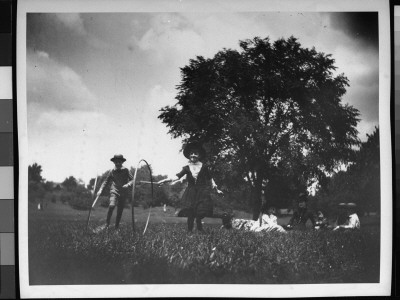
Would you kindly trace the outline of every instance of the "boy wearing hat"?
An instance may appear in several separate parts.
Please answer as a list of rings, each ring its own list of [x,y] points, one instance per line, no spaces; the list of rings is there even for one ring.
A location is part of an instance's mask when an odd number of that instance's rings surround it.
[[[196,221],[197,230],[202,232],[202,219],[205,217],[209,217],[213,216],[213,203],[211,197],[211,190],[214,189],[219,194],[223,194],[217,187],[211,175],[211,173],[207,165],[201,162],[205,157],[206,151],[198,141],[193,141],[185,145],[183,152],[184,156],[189,159],[188,165],[184,166],[180,172],[176,174],[176,178],[169,178],[161,180],[156,184],[161,185],[167,182],[172,182],[173,185],[185,175],[188,185],[182,197],[182,202],[183,206],[177,215],[180,217],[188,217],[187,221],[188,231],[191,232],[194,226],[194,221]]]
[[[298,226],[299,229],[305,229],[306,227],[306,223],[309,219],[312,223],[313,227],[315,227],[316,223],[313,215],[307,208],[307,197],[305,193],[300,193],[298,198],[297,207],[294,212],[293,215],[288,224],[287,227],[289,229],[293,228],[294,226]]]
[[[116,217],[115,228],[118,229],[125,203],[129,195],[129,190],[128,188],[132,186],[133,182],[133,177],[129,170],[121,165],[127,160],[120,154],[116,154],[110,160],[114,163],[115,167],[109,171],[107,176],[105,180],[101,186],[97,194],[99,196],[101,195],[106,187],[110,186],[110,202],[107,215],[106,225],[107,229],[109,226],[111,217],[114,210],[115,206],[117,206],[117,213]]]

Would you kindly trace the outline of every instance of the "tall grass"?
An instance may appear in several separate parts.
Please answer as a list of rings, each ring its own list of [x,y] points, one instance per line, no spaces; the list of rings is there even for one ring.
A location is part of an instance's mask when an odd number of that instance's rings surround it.
[[[166,283],[255,283],[259,284],[290,283],[322,283],[379,282],[379,233],[376,229],[350,232],[313,231],[293,231],[286,234],[274,233],[253,233],[221,229],[217,226],[209,226],[206,234],[187,234],[184,224],[151,224],[144,236],[132,233],[130,227],[122,227],[118,233],[112,229],[98,234],[85,233],[84,222],[56,221],[49,223],[32,219],[29,225],[29,242],[30,284],[65,284]],[[138,224],[138,232],[142,232],[142,224]]]

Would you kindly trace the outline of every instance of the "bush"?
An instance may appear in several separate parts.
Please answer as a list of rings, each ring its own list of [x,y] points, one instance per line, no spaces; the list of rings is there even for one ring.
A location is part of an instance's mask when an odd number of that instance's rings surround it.
[[[41,202],[45,196],[46,192],[42,184],[43,183],[39,183],[32,181],[31,180],[28,184],[28,201],[34,203]]]
[[[78,210],[87,210],[91,207],[92,203],[92,197],[90,192],[88,191],[76,191],[68,202],[71,207]]]
[[[68,204],[73,208],[79,210],[88,210],[91,206],[93,201],[92,196],[90,192],[84,188],[76,188],[78,189],[70,190],[65,190],[67,189],[62,190],[59,194],[59,198],[60,202],[64,204]],[[52,203],[54,199],[54,203],[56,198],[54,194],[51,198]]]

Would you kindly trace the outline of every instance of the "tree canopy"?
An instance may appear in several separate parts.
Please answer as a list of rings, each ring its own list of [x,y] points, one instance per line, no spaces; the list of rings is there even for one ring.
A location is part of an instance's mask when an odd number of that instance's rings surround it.
[[[28,180],[29,182],[33,182],[40,183],[44,181],[44,179],[41,174],[42,172],[42,166],[36,163],[32,163],[34,164],[28,166]]]
[[[78,186],[78,182],[73,176],[69,176],[69,177],[65,179],[62,183],[62,186],[66,188],[66,189],[70,189],[71,190],[77,187]]]
[[[342,98],[349,83],[344,74],[336,74],[335,62],[331,55],[318,52],[314,49],[303,48],[296,38],[281,39],[271,42],[269,38],[256,38],[239,42],[241,50],[223,49],[210,59],[198,56],[181,69],[181,81],[177,88],[176,105],[162,108],[159,117],[169,128],[169,133],[174,137],[183,137],[184,141],[197,139],[204,143],[208,149],[210,162],[218,171],[248,182],[254,190],[254,217],[259,213],[261,191],[274,173],[293,174],[299,178],[298,182],[309,184],[312,178],[320,178],[340,165],[349,161],[354,146],[359,145],[357,126],[359,113],[354,107],[342,103]]]

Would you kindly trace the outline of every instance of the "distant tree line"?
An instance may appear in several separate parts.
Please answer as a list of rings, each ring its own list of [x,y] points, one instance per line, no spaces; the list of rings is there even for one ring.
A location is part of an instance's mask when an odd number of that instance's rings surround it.
[[[310,198],[310,208],[316,210],[322,210],[327,214],[335,212],[338,203],[345,202],[356,202],[362,212],[380,212],[380,163],[379,128],[376,127],[372,134],[367,134],[367,140],[361,143],[359,149],[354,151],[351,162],[345,170],[339,171],[319,182],[319,188],[314,196]],[[95,178],[91,179],[86,187],[81,180],[76,179],[72,176],[68,177],[60,184],[45,180],[42,176],[42,167],[36,163],[28,166],[28,188],[29,202],[44,205],[48,202],[59,202],[67,204],[76,209],[88,209],[93,201],[92,193],[94,186]],[[142,181],[149,181],[150,173],[146,166],[142,166],[137,173],[135,193],[135,206],[147,207],[165,205],[179,207],[181,197],[186,187],[186,182],[179,182],[174,185],[164,185],[160,187],[154,185],[154,198],[151,197],[151,184],[138,184]],[[276,172],[271,178],[265,192],[270,205],[280,208],[291,208],[296,197],[298,178],[295,173],[286,175]],[[251,189],[245,184],[240,184],[235,187],[233,185],[234,180],[229,177],[229,172],[217,172],[219,179],[224,187],[226,196],[222,198],[213,195],[216,208],[224,210],[236,209],[246,211],[251,211],[250,200]],[[99,205],[107,208],[109,195],[105,194],[99,198]],[[105,179],[108,172],[104,172],[98,179],[95,192],[97,192],[101,184]],[[154,182],[167,177],[162,175],[153,176]],[[135,169],[131,167],[131,173],[135,174]]]
[[[49,202],[59,202],[70,205],[73,209],[84,210],[89,209],[93,202],[93,189],[95,195],[108,175],[108,170],[97,178],[96,188],[94,186],[95,178],[91,178],[87,186],[83,181],[72,176],[67,177],[62,183],[55,183],[51,181],[47,181],[42,176],[42,167],[37,163],[28,166],[28,198],[30,203],[39,204],[43,207]],[[151,185],[139,181],[150,181],[150,173],[147,167],[143,166],[137,171],[134,200],[134,205],[145,208],[164,205],[175,206],[179,206],[179,202],[187,183],[179,182],[174,185],[165,185],[159,188],[155,183],[153,186],[153,198],[151,191]],[[109,189],[105,189],[105,193],[100,198],[97,205],[108,207],[109,201]],[[167,177],[163,175],[156,175],[152,177],[155,182]],[[132,197],[128,199],[127,206],[131,204]],[[131,168],[132,176],[135,172],[135,168]]]

